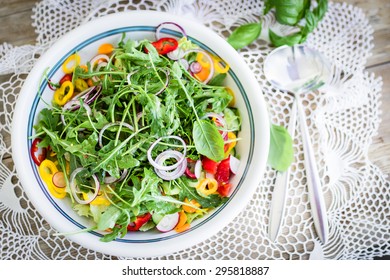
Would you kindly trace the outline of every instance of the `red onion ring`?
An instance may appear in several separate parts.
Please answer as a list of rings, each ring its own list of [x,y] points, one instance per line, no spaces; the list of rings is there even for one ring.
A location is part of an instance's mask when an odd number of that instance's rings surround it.
[[[167,25],[173,25],[177,27],[180,31],[182,33],[183,37],[187,37],[185,30],[178,24],[174,22],[162,22],[157,26],[155,36],[156,36],[156,40],[159,40],[161,38],[160,34],[163,27]]]
[[[100,95],[102,88],[101,84],[96,86],[94,86],[90,87],[72,98],[70,101],[79,101],[80,97],[83,101],[83,102],[89,105],[91,103]],[[72,110],[76,110],[80,108],[80,106],[74,106]],[[91,93],[93,94],[92,97],[88,97],[92,94]]]
[[[221,125],[224,129],[223,131],[222,129],[222,136],[225,140],[225,136],[226,137],[228,132],[226,130],[227,125],[225,120],[223,116],[219,114],[213,112],[209,112],[205,114],[201,119],[210,118],[208,117],[215,118],[216,118]]]
[[[106,184],[110,184],[122,181],[126,177],[128,173],[128,169],[124,169],[121,174],[120,178],[116,178],[112,176],[106,176],[104,179],[104,183]]]
[[[102,141],[103,135],[106,129],[107,129],[113,126],[122,126],[126,127],[131,130],[134,131],[134,128],[130,124],[123,122],[118,121],[116,122],[109,123],[103,126],[99,133],[99,134],[98,142],[101,149],[103,146]]]
[[[104,54],[100,54],[98,55],[97,55],[90,60],[91,67],[93,68],[95,66],[96,62],[100,61],[98,60],[102,60],[106,62],[107,62],[111,59],[106,55]]]
[[[191,63],[189,67],[190,71],[195,74],[199,73],[202,69],[202,67],[199,62],[194,61],[194,62]]]
[[[72,101],[69,101],[64,105],[62,110],[65,111],[69,110],[72,111],[76,110],[80,108],[80,101],[74,100],[70,100]],[[88,104],[87,104],[83,102],[82,105],[85,109],[87,113],[87,114],[89,117],[92,113],[92,111]],[[64,126],[66,126],[65,118],[63,114],[61,114],[61,120]]]
[[[82,171],[86,169],[82,168],[76,168],[72,173],[70,177],[70,187],[72,195],[76,201],[80,204],[88,204],[94,200],[97,196],[100,190],[100,184],[96,175],[94,174],[93,173],[92,178],[94,181],[95,185],[93,195],[89,196],[87,200],[83,200],[79,198],[77,194],[81,192],[76,182],[76,175]]]
[[[107,66],[109,64],[106,62],[100,62],[97,66],[95,70],[98,71],[102,68]],[[99,83],[100,79],[98,76],[93,76],[92,78],[93,82],[97,83],[98,81]]]
[[[171,59],[172,60],[178,60],[182,58],[184,54],[184,50],[180,48],[176,48],[176,49],[168,53],[167,52],[167,57]]]
[[[177,136],[163,136],[158,139],[154,142],[152,144],[149,148],[147,152],[147,157],[148,159],[150,164],[155,168],[159,170],[162,170],[167,171],[172,170],[176,168],[185,160],[186,152],[186,144],[183,139]],[[154,148],[162,139],[175,139],[180,141],[183,145],[183,151],[182,156],[175,164],[168,166],[161,165],[152,158],[152,152]],[[157,156],[156,160],[159,157]]]
[[[177,151],[171,150],[167,150],[159,154],[156,158],[156,163],[161,166],[163,166],[164,162],[168,159],[173,158],[177,160],[177,163],[181,162],[180,163],[176,168],[168,170],[162,170],[158,168],[155,167],[155,171],[158,176],[164,180],[173,180],[178,178],[184,174],[187,167],[187,161],[183,154]],[[170,167],[173,166],[172,164]]]

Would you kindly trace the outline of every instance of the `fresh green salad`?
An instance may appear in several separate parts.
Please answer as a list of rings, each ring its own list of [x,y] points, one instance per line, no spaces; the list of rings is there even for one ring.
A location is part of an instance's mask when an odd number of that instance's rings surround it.
[[[234,104],[235,97],[231,89],[223,85],[229,66],[222,59],[207,52],[188,40],[184,30],[174,22],[165,22],[156,27],[156,41],[145,40],[135,41],[124,36],[116,45],[109,42],[100,45],[95,56],[84,62],[77,53],[72,54],[62,65],[63,77],[58,81],[48,80],[48,85],[53,91],[52,103],[40,111],[32,142],[31,155],[50,194],[56,199],[70,199],[74,210],[81,216],[89,217],[95,226],[86,230],[97,230],[103,233],[102,241],[110,241],[123,236],[128,232],[146,231],[150,230],[183,232],[189,229],[193,221],[225,203],[234,188],[230,181],[238,169],[240,161],[235,149],[241,124],[240,115]],[[173,25],[182,30],[183,37],[179,39],[161,36],[161,29],[168,25]]]

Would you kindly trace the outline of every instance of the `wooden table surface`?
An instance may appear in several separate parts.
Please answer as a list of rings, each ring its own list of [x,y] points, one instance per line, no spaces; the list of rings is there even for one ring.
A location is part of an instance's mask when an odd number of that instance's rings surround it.
[[[369,153],[369,157],[373,163],[377,165],[385,174],[390,175],[390,15],[390,0],[376,0],[372,1],[358,0],[349,0],[341,1],[337,0],[336,2],[346,2],[362,8],[374,30],[374,47],[372,54],[367,63],[367,71],[375,73],[376,76],[381,76],[383,80],[381,114],[382,121],[379,127],[378,135],[373,138],[371,147]],[[6,42],[16,46],[36,43],[36,35],[32,25],[32,21],[31,17],[33,8],[37,0],[0,0],[0,44]],[[0,76],[0,83],[5,82],[9,75]],[[10,141],[10,137],[6,137],[4,141]]]

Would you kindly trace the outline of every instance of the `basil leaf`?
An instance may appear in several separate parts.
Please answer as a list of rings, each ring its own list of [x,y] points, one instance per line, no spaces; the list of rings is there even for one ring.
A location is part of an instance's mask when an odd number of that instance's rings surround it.
[[[300,32],[296,33],[286,36],[280,36],[275,33],[270,29],[269,30],[269,37],[272,43],[275,47],[277,47],[285,45],[292,46],[301,42],[302,36],[302,35]]]
[[[227,75],[226,73],[220,73],[222,74],[218,74],[209,81],[208,85],[213,86],[222,86],[225,79]]]
[[[264,3],[264,9],[263,14],[266,15],[275,5],[275,0],[266,0]]]
[[[304,16],[306,9],[310,7],[310,1],[308,0],[275,0],[275,13],[276,19],[279,23],[293,26],[297,24]]]
[[[196,150],[201,154],[217,162],[221,161],[224,157],[224,142],[221,135],[216,127],[216,126],[205,120],[198,120],[194,122],[193,131],[194,142]]]
[[[301,42],[307,41],[306,40],[307,36],[315,29],[318,23],[318,21],[316,17],[313,12],[309,11],[307,11],[305,16],[306,24],[302,29],[301,33],[302,35]]]
[[[323,20],[322,19],[327,11],[328,7],[328,1],[326,0],[320,0],[318,1],[318,5],[314,10],[313,8],[313,13],[317,19],[317,21]]]
[[[270,146],[268,160],[268,164],[273,168],[279,171],[286,171],[291,164],[294,158],[294,154],[292,138],[288,132],[284,127],[275,125],[271,125],[270,132]]]
[[[248,45],[258,38],[260,35],[262,26],[261,23],[251,23],[243,25],[242,25],[235,29],[232,34],[228,37],[227,42],[236,49],[236,50],[244,47]]]

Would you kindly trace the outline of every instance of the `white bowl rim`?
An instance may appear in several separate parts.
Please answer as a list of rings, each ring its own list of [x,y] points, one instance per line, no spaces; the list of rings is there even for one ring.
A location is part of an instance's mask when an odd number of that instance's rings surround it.
[[[254,190],[237,192],[234,198],[228,201],[229,207],[222,207],[220,211],[226,215],[226,219],[216,218],[210,223],[207,231],[199,227],[189,232],[185,232],[167,240],[161,240],[157,239],[153,242],[134,242],[127,246],[128,243],[114,242],[104,243],[95,238],[91,238],[89,234],[80,234],[68,235],[69,239],[89,249],[107,254],[126,257],[149,257],[169,254],[196,245],[215,234],[222,229],[240,213],[249,201],[263,176],[268,155],[269,139],[269,123],[266,105],[260,87],[253,74],[240,55],[221,37],[203,25],[181,17],[163,12],[149,11],[133,11],[108,15],[86,23],[65,35],[52,46],[38,61],[28,76],[20,93],[15,109],[11,132],[13,157],[17,171],[24,189],[38,211],[58,232],[66,232],[70,224],[64,224],[60,214],[55,211],[50,213],[54,206],[46,200],[42,199],[43,194],[35,190],[31,183],[34,174],[24,156],[29,153],[25,132],[29,129],[25,120],[30,111],[31,101],[31,89],[38,88],[39,82],[42,76],[42,70],[46,68],[48,63],[57,53],[56,49],[63,45],[72,47],[86,40],[79,38],[80,34],[89,34],[88,38],[104,33],[103,30],[95,30],[97,26],[104,26],[104,30],[108,30],[132,25],[124,22],[134,22],[138,25],[155,26],[164,21],[176,22],[183,26],[189,35],[202,42],[207,41],[207,46],[214,50],[216,45],[222,47],[223,57],[234,58],[230,64],[231,68],[240,69],[236,75],[240,77],[239,81],[246,80],[245,91],[251,93],[246,96],[250,103],[252,118],[263,122],[254,123],[255,140],[251,157],[251,165],[258,167],[247,170],[246,178],[243,178],[245,184],[251,185]],[[154,243],[159,241],[158,246]],[[210,42],[208,38],[213,38]]]

